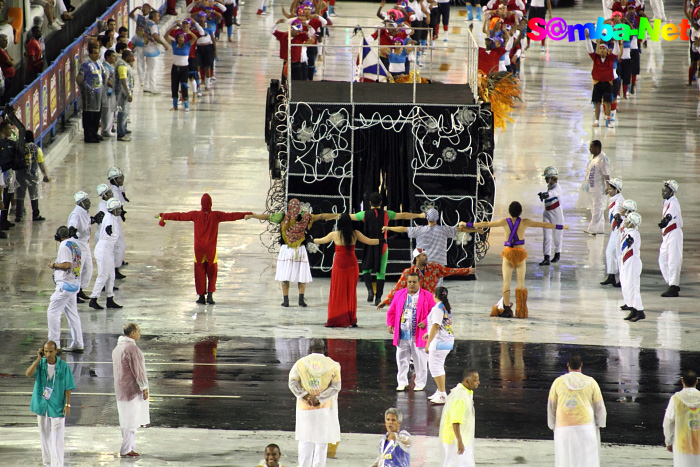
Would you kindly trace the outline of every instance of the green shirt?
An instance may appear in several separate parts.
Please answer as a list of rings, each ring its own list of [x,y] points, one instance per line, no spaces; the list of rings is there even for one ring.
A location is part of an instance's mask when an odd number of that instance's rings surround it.
[[[48,380],[48,366],[46,358],[42,358],[35,372],[35,383],[31,401],[30,409],[34,414],[56,418],[59,417],[64,417],[63,411],[65,403],[65,391],[75,389],[74,379],[70,368],[67,363],[56,357],[56,370],[54,378]],[[53,391],[49,400],[45,400],[42,396],[45,387],[53,387]]]
[[[361,211],[354,214],[354,215],[357,221],[363,221],[364,219],[365,211]],[[396,212],[389,210],[385,210],[388,216],[389,220],[394,220],[396,216]]]

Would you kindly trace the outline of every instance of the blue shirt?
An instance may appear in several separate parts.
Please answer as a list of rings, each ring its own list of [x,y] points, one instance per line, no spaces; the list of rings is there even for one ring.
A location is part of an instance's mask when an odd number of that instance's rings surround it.
[[[75,384],[71,370],[67,363],[57,357],[56,361],[54,378],[48,379],[48,366],[46,358],[42,358],[35,372],[35,383],[31,401],[30,410],[37,415],[46,416],[54,418],[60,417],[64,417],[63,411],[65,403],[65,391],[75,389]],[[45,387],[54,388],[48,401],[42,397]]]

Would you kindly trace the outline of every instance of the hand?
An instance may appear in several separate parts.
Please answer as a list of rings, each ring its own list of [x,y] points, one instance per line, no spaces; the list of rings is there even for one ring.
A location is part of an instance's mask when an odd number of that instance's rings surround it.
[[[43,176],[43,181],[46,183],[50,183],[51,180],[50,179],[47,174]]]
[[[476,232],[480,234],[484,234],[485,233],[485,229],[476,229]]]
[[[670,445],[665,448],[670,452],[673,452],[673,445]]]
[[[584,30],[586,39],[590,39],[588,38],[590,37],[588,29],[586,29]]]
[[[69,416],[71,408],[69,406],[65,405],[63,411],[63,413],[65,417]]]
[[[283,18],[279,19],[275,24],[280,24],[285,22],[285,19]]]
[[[426,327],[426,326],[425,322],[419,322],[417,325],[417,327],[421,329],[425,329]]]
[[[386,232],[389,231],[389,227],[385,226],[382,227],[382,232]]]
[[[43,358],[43,348],[39,348],[37,351],[37,360],[41,360],[39,359]]]
[[[254,217],[252,216],[254,215],[248,214],[247,214],[244,216],[244,220],[248,220]]]
[[[54,267],[55,263],[51,261],[50,261],[48,265],[48,266],[50,269],[54,269]]]
[[[377,305],[376,309],[379,310],[386,306],[382,301],[379,305]],[[392,327],[392,331],[393,333],[393,329]]]
[[[538,192],[538,197],[539,197],[541,201],[545,201],[548,197],[548,192],[540,192],[539,194]]]
[[[127,99],[129,103],[133,102],[133,98],[130,94]]]
[[[394,328],[393,326],[389,326],[388,328],[388,332],[391,334],[394,334]]]
[[[112,235],[112,225],[110,225],[105,228],[105,232],[110,236]]]
[[[472,268],[474,267],[470,268],[469,276],[470,275],[472,275],[476,273],[476,268]]]
[[[77,230],[74,226],[70,226],[69,229],[69,236],[73,238],[78,238],[77,235]]]
[[[634,244],[634,238],[631,236],[627,236],[627,238],[625,240],[628,246],[629,247]]]
[[[424,352],[427,354],[429,354],[429,346],[428,348],[429,343],[426,343],[426,346],[424,348]]]
[[[424,218],[422,219],[426,218],[426,213],[424,212],[420,214],[419,218]]]
[[[97,223],[101,224],[104,218],[105,213],[103,211],[99,211],[94,217],[96,223]]]
[[[387,436],[387,440],[389,440],[393,441],[397,439],[396,433],[389,431],[388,430]]]
[[[462,455],[464,453],[465,449],[465,447],[462,441],[460,440],[458,440],[458,455]]]
[[[149,391],[148,389],[144,389],[143,392],[143,400],[148,400],[149,395]]]
[[[569,225],[565,225],[564,224],[563,229],[567,230],[569,229]]]

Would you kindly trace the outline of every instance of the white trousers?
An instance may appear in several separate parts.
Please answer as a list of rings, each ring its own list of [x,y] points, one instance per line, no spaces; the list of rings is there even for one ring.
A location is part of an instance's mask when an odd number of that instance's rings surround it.
[[[45,467],[63,467],[64,463],[64,447],[65,417],[50,417],[37,415],[42,451],[42,461]]]
[[[113,297],[114,295],[113,289],[115,277],[114,264],[114,252],[109,249],[100,248],[100,244],[99,242],[95,249],[95,256],[98,268],[98,275],[92,291],[91,298],[99,298],[104,287],[106,290],[107,297]]]
[[[649,0],[649,3],[653,11],[653,18],[663,20],[661,21],[666,21],[666,19],[663,0]]]
[[[619,265],[621,252],[620,247],[620,243],[619,228],[611,231],[605,253],[606,257],[606,266],[607,274],[617,274],[619,271]]]
[[[644,310],[642,302],[640,290],[640,277],[642,268],[641,261],[635,261],[634,258],[630,258],[627,263],[622,264],[620,268],[620,280],[623,299],[626,306],[640,310]]]
[[[416,348],[415,341],[399,340],[399,344],[396,348],[396,358],[398,370],[397,375],[397,381],[399,386],[409,386],[408,373],[410,365],[410,359],[413,359],[415,374],[415,387],[424,388],[427,381],[427,356],[422,348]]]
[[[114,250],[114,267],[117,268],[121,267],[125,256],[126,244],[123,234],[119,236],[115,245]]]
[[[328,443],[316,443],[299,441],[298,446],[298,459],[299,467],[326,467]]]
[[[80,285],[81,289],[87,289],[91,280],[93,273],[93,269],[92,252],[88,243],[78,243],[81,253],[81,262],[80,281]]]
[[[68,292],[62,289],[60,284],[56,286],[56,291],[52,294],[47,312],[48,328],[48,340],[55,341],[60,348],[61,320],[62,314],[65,312],[68,323],[69,323],[72,340],[70,346],[73,347],[83,348],[84,346],[81,323],[78,313],[76,300],[77,292]]]
[[[156,82],[156,73],[157,57],[144,57],[145,61],[145,78],[144,89],[150,91],[157,91]]]
[[[673,285],[680,286],[680,276],[683,257],[683,234],[681,229],[675,229],[664,236],[662,242],[659,253],[659,265],[663,278],[669,286]]]
[[[543,254],[551,257],[556,253],[561,253],[562,247],[563,230],[543,229]],[[563,224],[564,221],[562,208],[560,207],[550,211],[545,211],[543,214],[543,222],[558,224]]]
[[[116,95],[113,94],[111,97],[102,100],[101,117],[102,132],[110,132],[112,127],[114,123],[114,117],[116,109]]]
[[[601,193],[597,192],[589,192],[588,194],[591,207],[591,220],[587,229],[588,232],[599,234],[604,234],[604,213],[606,197],[605,193]]]
[[[122,438],[122,442],[120,450],[120,455],[124,456],[130,452],[135,450],[135,439],[137,428],[121,428]]]
[[[473,445],[465,446],[465,452],[459,456],[457,442],[456,440],[451,444],[443,444],[445,456],[443,467],[475,467],[474,452]]]
[[[141,86],[143,87],[145,83],[145,70],[146,64],[145,66],[144,47],[134,47],[133,51],[136,59],[137,68],[137,72]]]

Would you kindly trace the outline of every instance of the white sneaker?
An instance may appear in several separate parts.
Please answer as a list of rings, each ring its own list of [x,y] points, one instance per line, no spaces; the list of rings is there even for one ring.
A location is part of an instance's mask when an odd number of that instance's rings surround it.
[[[406,385],[400,385],[396,387],[396,391],[403,392],[401,391],[405,391],[406,387]]]
[[[422,391],[424,390],[424,386],[416,386],[415,388],[414,386],[414,391],[417,392]]]
[[[600,125],[599,126],[599,122],[598,120],[594,120],[593,125],[591,126],[595,127],[599,127]]]
[[[202,97],[202,92],[200,91],[198,91],[197,94],[198,97]]]
[[[438,405],[444,405],[446,402],[446,396],[442,393],[436,398],[431,399],[431,404]]]
[[[448,41],[448,32],[445,32],[444,35],[443,41],[446,42]]]
[[[71,347],[64,348],[63,351],[66,352],[84,353],[84,349],[83,347],[73,346],[69,346]]]
[[[54,21],[54,23],[59,25],[59,26],[63,27],[65,24],[61,19],[57,18]]]
[[[442,393],[439,390],[435,390],[437,391],[427,399],[432,399],[437,397]]]
[[[614,123],[609,116],[606,120],[606,127],[609,128],[614,128]]]
[[[61,26],[54,22],[53,24],[48,26],[49,29],[55,31],[61,30]]]

